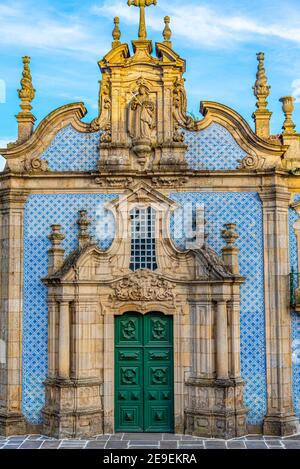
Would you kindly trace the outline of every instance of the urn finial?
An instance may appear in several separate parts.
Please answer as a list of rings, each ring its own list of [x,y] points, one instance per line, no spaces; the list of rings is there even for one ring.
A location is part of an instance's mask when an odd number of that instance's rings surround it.
[[[120,23],[119,17],[115,17],[114,20],[114,28],[112,32],[112,36],[114,40],[112,43],[112,48],[115,48],[119,46],[120,45],[120,41],[121,33],[119,26],[119,21]]]
[[[282,109],[285,115],[285,120],[282,127],[283,131],[283,135],[290,135],[296,133],[295,126],[295,125],[292,119],[292,115],[294,108],[294,98],[291,96],[287,96],[280,98],[280,100],[279,100],[282,104]]]
[[[87,216],[87,211],[85,210],[80,210],[79,213],[79,218],[77,222],[77,224],[79,227],[79,234],[78,236],[79,244],[80,249],[91,242],[91,237],[89,233],[88,232],[88,228],[91,223],[90,219]]]
[[[165,29],[164,27],[163,33],[164,43],[170,47],[171,49],[172,45],[171,39],[172,33],[172,32],[169,25],[170,23],[170,18],[169,16],[165,16],[164,19],[165,25]]]

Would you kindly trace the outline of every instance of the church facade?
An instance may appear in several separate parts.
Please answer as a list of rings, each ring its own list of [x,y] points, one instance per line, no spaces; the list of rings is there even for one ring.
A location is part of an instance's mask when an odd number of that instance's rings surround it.
[[[298,279],[300,256],[300,137],[292,120],[293,97],[281,98],[285,118],[281,135],[270,135],[269,91],[262,52],[257,54],[258,66],[254,92],[256,98],[255,133],[237,112],[217,102],[201,102],[202,119],[198,121],[188,115],[184,78],[186,63],[174,50],[171,40],[170,18],[166,16],[162,40],[154,45],[146,34],[145,7],[157,2],[136,0],[127,3],[140,8],[139,37],[130,45],[122,43],[118,17],[114,19],[112,48],[100,62],[99,116],[89,123],[81,121],[87,112],[83,103],[69,104],[54,110],[35,127],[31,104],[35,96],[28,57],[23,58],[24,68],[19,92],[21,110],[17,116],[18,140],[0,151],[7,163],[0,177],[0,434],[9,435],[36,431],[59,438],[88,436],[116,432],[176,432],[208,437],[230,438],[251,433],[286,436],[299,432],[300,404],[300,293]]]

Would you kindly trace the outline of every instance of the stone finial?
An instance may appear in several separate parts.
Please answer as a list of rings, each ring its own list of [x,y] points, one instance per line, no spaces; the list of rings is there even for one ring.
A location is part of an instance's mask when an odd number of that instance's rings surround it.
[[[48,266],[49,274],[52,274],[58,270],[62,266],[64,259],[64,249],[60,246],[65,237],[61,232],[61,225],[57,224],[53,224],[51,227],[51,232],[48,238],[52,245],[48,252]]]
[[[139,41],[140,40],[146,40],[147,36],[146,26],[145,15],[145,7],[147,7],[151,5],[155,5],[157,4],[157,0],[128,0],[128,6],[135,6],[140,8],[139,34],[138,32]]]
[[[172,36],[172,32],[169,25],[170,23],[170,18],[169,16],[165,16],[164,19],[165,25],[165,29],[164,27],[163,33],[164,43],[170,47],[172,47],[171,36]]]
[[[91,241],[91,237],[88,232],[88,228],[91,223],[91,222],[87,216],[87,211],[85,210],[80,210],[79,213],[79,218],[77,222],[77,223],[79,227],[79,236],[78,234],[79,247],[81,248],[90,243]]]
[[[30,62],[30,57],[24,56],[22,59],[24,65],[22,75],[21,83],[21,87],[18,91],[18,94],[21,101],[20,105],[21,109],[17,116],[18,128],[18,142],[22,143],[28,139],[31,135],[33,131],[33,126],[36,119],[34,115],[31,112],[32,107],[31,104],[35,96],[35,90],[32,84],[32,79],[29,66]]]
[[[294,98],[290,96],[287,96],[283,97],[279,100],[282,104],[282,109],[285,115],[285,120],[282,127],[283,131],[283,135],[289,135],[294,134],[296,133],[295,126],[295,125],[292,119],[292,115],[294,108]]]
[[[240,237],[236,231],[236,224],[232,223],[223,225],[225,227],[221,232],[222,238],[226,241],[226,246],[222,250],[222,254],[223,260],[226,266],[230,269],[233,274],[237,275],[239,274],[238,259],[238,255],[239,249],[235,245],[236,240]]]
[[[253,114],[254,122],[255,120],[256,133],[259,137],[268,139],[270,136],[270,120],[272,113],[268,111],[267,106],[267,98],[269,95],[271,86],[267,84],[267,78],[264,66],[264,53],[260,51],[257,55],[258,65],[255,83],[253,87],[254,94],[257,99],[256,104],[257,110]]]
[[[114,40],[112,43],[112,48],[114,48],[120,45],[120,41],[121,33],[119,26],[119,21],[120,23],[119,17],[115,17],[114,20],[114,26],[115,24],[113,31],[112,30],[112,35]]]

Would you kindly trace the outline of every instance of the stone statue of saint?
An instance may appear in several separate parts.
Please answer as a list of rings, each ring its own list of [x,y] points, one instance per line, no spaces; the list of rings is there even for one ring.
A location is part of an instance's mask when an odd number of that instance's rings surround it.
[[[149,94],[148,90],[145,85],[140,85],[138,93],[131,102],[129,112],[129,131],[130,135],[134,140],[139,141],[147,141],[151,142],[152,131],[155,127],[155,106],[153,102],[149,99]]]

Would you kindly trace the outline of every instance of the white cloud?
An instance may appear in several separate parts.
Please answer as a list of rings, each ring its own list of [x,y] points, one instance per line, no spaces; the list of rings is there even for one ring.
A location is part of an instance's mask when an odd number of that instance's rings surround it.
[[[16,138],[15,136],[10,136],[12,137],[0,137],[0,148],[6,148],[7,144],[13,142],[15,142]]]
[[[20,46],[29,48],[46,49],[74,52],[85,52],[98,55],[101,41],[96,41],[91,28],[84,24],[80,18],[69,15],[54,15],[54,12],[38,9],[34,10],[26,6],[26,1],[21,4],[16,2],[13,6],[5,5],[0,6],[0,21],[1,27],[0,44],[7,46],[7,45]]]
[[[295,99],[295,103],[299,103],[300,101],[300,79],[295,79],[292,83],[292,95]]]
[[[6,102],[6,84],[4,80],[2,79],[0,79],[0,103],[2,103],[2,104]]]
[[[271,17],[269,22],[263,21],[240,15],[222,15],[220,11],[204,5],[196,5],[191,2],[191,8],[187,9],[185,4],[164,2],[159,8],[153,9],[151,7],[147,9],[147,25],[157,31],[162,31],[163,27],[162,12],[171,16],[171,28],[174,35],[181,36],[191,41],[195,41],[195,45],[221,47],[230,45],[234,42],[245,42],[255,35],[267,36],[295,42],[300,45],[300,22],[295,11],[294,17],[290,17],[288,25],[284,20],[274,23]],[[111,17],[117,13],[121,20],[121,28],[123,23],[134,24],[138,23],[138,8],[129,8],[123,1],[117,0],[112,2],[107,0],[103,5],[94,5],[91,10],[96,15]]]

